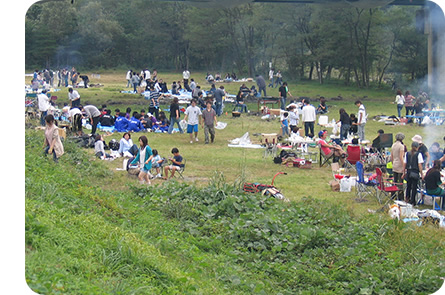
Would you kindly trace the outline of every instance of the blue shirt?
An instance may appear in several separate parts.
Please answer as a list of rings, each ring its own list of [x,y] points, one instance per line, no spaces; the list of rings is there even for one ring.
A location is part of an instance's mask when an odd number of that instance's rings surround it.
[[[117,117],[114,125],[118,133],[119,132],[126,132],[128,128],[129,120],[127,118],[123,117]]]
[[[142,122],[134,117],[133,117],[129,120],[128,125],[128,131],[132,131],[137,132],[141,131],[143,129]]]

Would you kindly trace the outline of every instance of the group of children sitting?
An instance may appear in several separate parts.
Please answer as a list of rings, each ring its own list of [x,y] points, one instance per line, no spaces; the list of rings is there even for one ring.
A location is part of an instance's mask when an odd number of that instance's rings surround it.
[[[169,121],[166,116],[164,112],[160,111],[157,117],[150,113],[146,113],[144,109],[141,110],[140,113],[136,112],[131,113],[131,108],[127,108],[126,112],[122,112],[118,109],[115,110],[115,116],[111,115],[111,109],[103,109],[102,114],[99,120],[100,127],[105,129],[108,127],[118,132],[137,132],[151,130],[149,131],[167,133],[169,126]]]

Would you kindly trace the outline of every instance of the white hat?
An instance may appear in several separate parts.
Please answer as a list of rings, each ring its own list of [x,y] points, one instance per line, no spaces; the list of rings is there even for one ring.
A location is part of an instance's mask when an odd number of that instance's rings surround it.
[[[415,135],[412,139],[412,141],[419,143],[419,144],[422,143],[422,136],[418,135]]]

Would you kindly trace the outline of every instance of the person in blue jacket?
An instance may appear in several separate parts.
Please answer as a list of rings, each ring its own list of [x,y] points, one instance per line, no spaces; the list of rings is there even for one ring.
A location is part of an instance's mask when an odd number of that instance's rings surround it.
[[[148,144],[148,140],[146,136],[142,134],[139,139],[140,148],[137,155],[131,163],[131,165],[137,165],[141,166],[138,178],[141,184],[145,182],[149,185],[151,185],[150,177],[152,177],[150,171],[152,167],[152,161],[153,155],[151,147]]]
[[[138,132],[144,129],[144,128],[140,119],[141,115],[139,113],[135,112],[134,112],[128,123],[128,125],[127,130],[129,131]]]
[[[119,115],[119,117],[116,117],[114,126],[117,132],[127,132],[129,121],[125,116],[125,113],[121,112]]]

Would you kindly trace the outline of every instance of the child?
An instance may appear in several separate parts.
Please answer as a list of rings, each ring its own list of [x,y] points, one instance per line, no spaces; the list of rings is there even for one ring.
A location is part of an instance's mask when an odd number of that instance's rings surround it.
[[[161,178],[161,167],[164,161],[164,159],[160,157],[157,150],[155,149],[154,148],[152,152],[153,154],[152,163],[152,167],[155,168],[156,168],[156,172],[157,174],[153,177],[156,178]]]
[[[193,143],[193,131],[195,135],[195,141],[198,141],[198,125],[200,122],[200,117],[202,113],[199,107],[197,107],[197,103],[196,99],[192,99],[191,104],[186,110],[184,120],[187,121],[187,131],[190,135],[190,143]]]
[[[172,155],[173,153],[173,158],[169,158],[169,159],[172,163],[171,165],[167,166],[164,168],[164,172],[165,176],[163,178],[165,181],[168,177],[168,171],[171,170],[171,174],[170,178],[173,178],[176,170],[179,170],[183,165],[182,160],[183,162],[183,157],[179,154],[179,150],[177,148],[173,148],[171,151]]]
[[[104,142],[103,137],[99,134],[98,133],[95,137],[95,154],[98,158],[103,159],[109,159],[113,157],[105,152],[104,147]]]
[[[284,112],[283,115],[283,119],[282,117],[281,124],[282,136],[285,136],[285,133],[288,137],[289,135],[289,131],[288,116],[288,112]]]
[[[207,100],[206,105],[206,110],[205,108],[202,112],[203,121],[202,119],[202,126],[204,130],[205,138],[205,144],[209,144],[209,132],[210,134],[210,139],[212,144],[214,142],[215,134],[214,123],[215,125],[217,124],[216,113],[214,109],[212,107],[212,102],[211,100]]]

